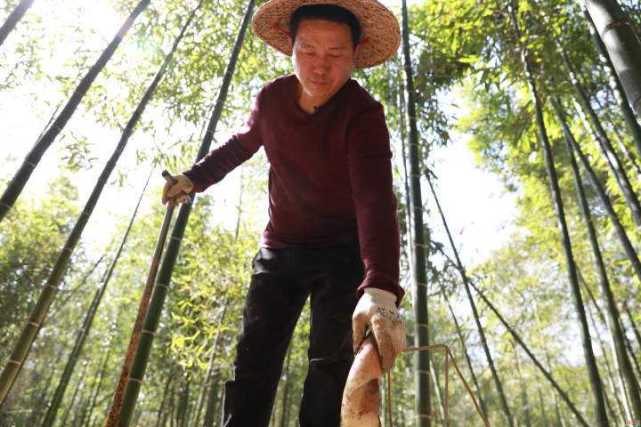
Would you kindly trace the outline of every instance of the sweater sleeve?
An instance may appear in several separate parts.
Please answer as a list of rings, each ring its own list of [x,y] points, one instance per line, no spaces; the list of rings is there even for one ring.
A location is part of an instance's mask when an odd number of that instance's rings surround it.
[[[192,180],[194,192],[202,192],[210,186],[220,181],[230,172],[245,161],[249,159],[260,147],[262,143],[260,132],[261,100],[262,102],[264,88],[258,95],[248,121],[243,129],[238,133],[232,136],[227,142],[211,151],[188,170],[182,173]]]
[[[365,277],[359,288],[359,293],[369,286],[393,292],[397,297],[397,305],[405,293],[399,284],[399,257],[400,249],[398,220],[396,214],[396,199],[393,191],[390,142],[383,109],[379,102],[353,118],[348,131],[348,157],[350,178],[354,203],[356,212],[360,250],[365,269]]]

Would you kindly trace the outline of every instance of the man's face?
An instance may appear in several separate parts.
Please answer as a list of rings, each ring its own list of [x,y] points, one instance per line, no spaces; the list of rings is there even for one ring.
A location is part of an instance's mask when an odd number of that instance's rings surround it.
[[[349,79],[354,68],[354,61],[356,50],[353,46],[350,27],[346,24],[323,20],[315,19],[300,22],[293,47],[293,60],[294,70],[302,89],[299,99],[300,106],[307,106],[316,107],[322,105],[332,97],[345,83]]]

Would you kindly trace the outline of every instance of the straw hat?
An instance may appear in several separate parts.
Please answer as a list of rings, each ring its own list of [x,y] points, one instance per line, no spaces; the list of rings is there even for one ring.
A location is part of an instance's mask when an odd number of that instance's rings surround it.
[[[398,22],[392,12],[376,0],[269,0],[259,8],[253,19],[252,25],[256,34],[275,49],[289,56],[292,54],[289,33],[289,21],[295,10],[304,5],[323,4],[330,4],[342,7],[353,13],[360,23],[362,32],[361,43],[355,62],[357,68],[365,68],[380,64],[396,53],[400,43],[400,31]]]

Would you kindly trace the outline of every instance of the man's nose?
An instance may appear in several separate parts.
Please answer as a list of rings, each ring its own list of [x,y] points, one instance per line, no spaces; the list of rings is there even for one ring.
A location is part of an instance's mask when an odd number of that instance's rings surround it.
[[[324,73],[328,71],[330,66],[329,59],[326,55],[318,55],[314,64],[314,71],[318,73]]]

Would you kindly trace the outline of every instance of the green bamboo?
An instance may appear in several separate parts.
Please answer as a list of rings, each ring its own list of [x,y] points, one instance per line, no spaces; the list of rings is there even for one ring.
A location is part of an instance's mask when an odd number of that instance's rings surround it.
[[[90,402],[87,413],[88,421],[89,423],[93,418],[93,414],[97,405],[98,395],[102,385],[107,369],[108,364],[110,359],[111,353],[107,352],[104,358],[101,368],[98,381],[95,387],[92,395],[90,399]],[[79,425],[84,426],[84,418]]]
[[[203,423],[203,427],[213,427],[215,414],[216,404],[218,399],[216,391],[217,391],[216,370],[213,366],[219,351],[218,349],[222,335],[222,327],[229,304],[229,297],[226,297],[218,324],[222,326],[217,332],[212,348],[212,352],[207,380],[203,389],[203,402],[206,395],[207,399],[204,422]],[[197,426],[199,420],[197,419]]]
[[[583,151],[576,141],[574,137],[568,138],[583,167],[587,173],[594,188],[600,199],[602,204],[606,211],[610,219],[621,244],[628,258],[639,281],[641,281],[641,262],[631,241],[616,212],[615,211],[604,187]]]
[[[100,287],[96,291],[91,304],[87,312],[81,328],[78,332],[77,338],[64,369],[59,382],[57,386],[45,417],[43,421],[43,427],[51,426],[55,423],[55,418],[76,365],[79,359],[86,339],[89,334],[94,319],[98,309],[111,278],[116,265],[121,255],[137,215],[141,203],[149,183],[151,177],[150,173],[142,190],[118,249]]]
[[[476,389],[477,396],[483,416],[487,418],[488,415],[486,405],[481,392],[481,388],[475,371],[473,367],[469,353],[461,327],[450,303],[445,290],[441,287],[441,291],[448,307],[448,310],[453,321],[454,322],[458,337],[461,344],[468,368],[470,371],[471,377]]]
[[[571,291],[581,333],[583,350],[595,404],[597,422],[600,427],[605,427],[609,426],[603,395],[603,388],[592,347],[585,309],[579,287],[575,263],[570,236],[565,217],[565,213],[552,151],[544,121],[543,112],[543,107],[536,84],[527,46],[520,46],[523,65],[526,79],[535,109],[535,115],[539,138],[545,161],[547,175],[550,187],[565,256]],[[516,0],[511,0],[510,9],[510,17],[517,40],[521,40],[521,35],[516,14]]]
[[[641,41],[635,32],[634,25],[623,12],[616,0],[584,0],[586,9],[591,17],[597,31],[607,50],[628,99],[638,118],[641,117]]]
[[[521,369],[521,364],[519,359],[518,350],[513,340],[511,340],[510,343],[514,353],[515,366],[519,384],[520,392],[521,405],[524,413],[525,423],[524,423],[526,427],[532,427],[532,423],[529,400],[527,390],[527,384],[523,377]]]
[[[588,12],[584,8],[584,15],[588,24],[588,29],[593,38],[595,44],[602,60],[605,69],[609,77],[610,85],[620,106],[622,112],[627,125],[632,135],[639,156],[641,156],[641,126],[636,118],[625,93],[606,48],[602,40],[597,32],[593,22]]]
[[[541,425],[545,426],[549,426],[549,422],[541,389],[541,387],[537,387],[537,391],[538,395],[540,408],[541,412],[541,416],[543,424]]]
[[[471,292],[469,280],[467,273],[460,258],[444,214],[430,177],[428,170],[425,175],[433,198],[437,207],[438,212],[447,235],[450,246],[454,254],[457,268],[460,273],[466,294],[485,356],[491,371],[492,377],[500,399],[502,409],[508,425],[514,426],[514,418],[509,407],[504,389],[496,368],[479,315],[478,310]]]
[[[80,391],[84,386],[85,376],[88,366],[86,361],[80,373],[79,378],[73,393],[71,400],[68,405],[65,409],[62,419],[61,426],[68,426],[67,421],[70,414],[75,404],[78,395]]]
[[[189,399],[191,384],[189,372],[187,371],[183,376],[180,389],[178,406],[176,416],[176,421],[177,427],[188,427],[189,411]]]
[[[5,22],[0,29],[0,45],[1,47],[9,34],[15,27],[18,22],[22,19],[24,15],[27,11],[33,4],[34,0],[21,0],[20,2],[13,10],[7,18]]]
[[[427,295],[427,261],[428,255],[427,244],[429,237],[423,223],[423,210],[420,179],[421,175],[419,162],[421,158],[417,124],[416,106],[412,64],[409,44],[410,28],[406,0],[402,0],[402,46],[404,62],[407,102],[407,111],[409,130],[409,151],[410,181],[414,243],[413,259],[415,288],[414,297],[414,309],[416,328],[414,338],[416,347],[429,346],[429,319]],[[430,427],[432,414],[431,393],[431,387],[429,379],[430,363],[428,352],[416,352],[415,379],[415,401],[416,423],[417,427]]]
[[[0,377],[0,401],[2,403],[10,390],[21,367],[28,355],[32,344],[47,315],[49,308],[57,295],[61,283],[72,255],[95,208],[104,188],[140,118],[153,92],[148,91],[131,118],[112,154],[103,169],[82,211],[56,260],[56,262],[44,288],[16,345],[8,363]],[[135,18],[146,6],[149,0],[143,0],[129,18],[120,31],[123,32],[131,26]],[[38,144],[46,139],[50,131],[48,131]],[[56,120],[52,126],[54,128],[59,125]],[[65,114],[68,105],[58,118]],[[85,91],[90,87],[88,82]],[[0,205],[0,221],[2,215]],[[113,48],[117,46],[117,42]]]
[[[144,375],[151,348],[153,337],[157,328],[176,260],[192,206],[193,199],[181,206],[176,222],[174,226],[169,244],[162,261],[149,309],[145,318],[143,331],[125,391],[120,422],[120,426],[128,426],[130,422]],[[196,160],[199,160],[206,155],[212,142],[215,129],[220,117],[235,68],[238,57],[255,3],[254,0],[249,0],[246,11],[241,24],[223,80],[219,95]]]
[[[512,336],[515,341],[519,344],[539,370],[555,389],[571,411],[575,416],[578,423],[584,427],[589,427],[587,422],[570,399],[568,395],[560,386],[553,377],[551,373],[543,366],[525,343],[518,333],[513,329],[496,308],[479,288],[475,285],[473,281],[469,281],[471,287],[476,291],[479,296],[495,315]],[[560,412],[558,416],[560,420]]]
[[[39,138],[8,185],[0,199],[0,222],[5,217],[22,191],[33,171],[46,151],[54,141],[57,136],[63,129],[72,116],[95,79],[105,66],[136,19],[146,8],[151,0],[141,0],[125,21],[113,39],[94,64],[80,82],[69,99],[61,112],[44,134]],[[0,402],[4,399],[6,384],[10,387],[14,379],[10,374],[7,379],[0,380]],[[30,332],[25,338],[22,351],[26,353],[35,332]],[[16,363],[22,364],[21,358],[12,358]],[[45,313],[48,306],[45,302],[44,307]],[[34,319],[34,323],[40,323],[38,319]]]
[[[602,354],[603,356],[603,360],[606,370],[606,379],[617,405],[619,412],[615,412],[608,395],[607,392],[604,397],[610,414],[616,425],[620,424],[617,418],[621,418],[625,415],[630,414],[627,410],[627,400],[624,408],[624,405],[617,390],[615,375],[613,372],[608,355],[608,351],[603,339],[600,334],[596,334],[596,338]],[[602,314],[590,290],[586,283],[582,281],[583,287],[586,291],[592,304],[600,318],[602,324],[608,325],[604,318],[601,318]],[[593,330],[599,330],[595,319],[590,310],[587,310]],[[621,381],[621,377],[619,374],[619,383],[624,387]],[[624,399],[626,398],[624,388],[622,392]]]
[[[146,314],[147,314],[162,254],[172,219],[173,218],[174,206],[169,206],[166,211],[150,266],[145,286],[143,290],[139,304],[137,315],[121,369],[118,383],[114,392],[108,416],[105,422],[105,427],[113,427],[120,426],[121,422],[121,413],[126,385],[130,375],[131,368],[140,340]]]
[[[638,347],[641,349],[641,333],[634,320],[634,318],[628,306],[627,301],[623,301],[623,308],[627,316],[637,342]]]
[[[569,60],[567,55],[559,44],[558,46],[559,52],[568,71],[571,82],[580,100],[579,114],[585,122],[586,129],[592,134],[593,138],[597,143],[610,169],[611,170],[631,212],[634,222],[641,227],[641,205],[623,165],[606,132],[599,118],[591,105],[590,100],[585,90],[579,81],[573,66]],[[584,116],[587,111],[587,118]],[[592,122],[592,126],[588,125]]]
[[[166,419],[166,413],[165,408],[167,399],[169,394],[170,386],[174,377],[171,371],[167,377],[163,390],[162,395],[158,409],[156,419],[155,427],[164,427]],[[195,424],[198,425],[198,423]]]
[[[126,141],[132,132],[147,106],[149,102],[153,97],[158,86],[164,77],[167,71],[172,64],[174,55],[177,49],[194,19],[196,14],[203,4],[203,0],[201,0],[191,12],[183,25],[170,50],[138,105],[126,128],[122,139]],[[115,391],[109,415],[108,420],[117,419],[122,402],[123,393],[127,376],[131,367],[131,363],[137,342],[137,332],[139,328],[134,327],[134,331],[130,340],[127,353],[122,369],[120,378]],[[135,326],[141,325],[146,311],[146,306],[144,306],[151,292],[155,278],[155,274],[157,266],[152,263],[152,265],[141,301]],[[168,229],[169,223],[173,209],[167,212],[162,230]],[[156,251],[155,260],[159,260],[164,244],[164,240],[162,244]],[[107,426],[112,425],[107,420]]]
[[[610,284],[607,274],[604,260],[601,251],[592,217],[585,193],[583,184],[575,157],[571,139],[572,135],[568,127],[559,101],[554,98],[553,102],[559,121],[562,126],[566,140],[571,165],[575,182],[576,193],[584,221],[586,225],[599,279],[599,284],[604,304],[607,309],[607,324],[612,340],[618,367],[625,381],[624,391],[626,389],[631,404],[634,417],[641,420],[641,397],[638,393],[638,385],[625,347],[624,336],[620,321],[620,314]]]

